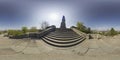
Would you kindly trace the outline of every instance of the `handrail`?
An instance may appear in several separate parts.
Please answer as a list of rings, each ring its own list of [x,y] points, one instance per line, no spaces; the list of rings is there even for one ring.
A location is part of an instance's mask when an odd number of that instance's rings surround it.
[[[29,37],[32,38],[40,38],[48,34],[53,31],[55,31],[56,27],[53,25],[44,30],[39,33],[37,33],[29,34]]]

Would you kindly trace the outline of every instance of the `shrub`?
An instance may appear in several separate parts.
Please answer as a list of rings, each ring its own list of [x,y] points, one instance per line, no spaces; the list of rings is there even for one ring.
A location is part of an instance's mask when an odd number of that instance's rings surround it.
[[[100,33],[99,34],[107,36],[114,36],[120,33],[114,30],[116,29],[112,28],[111,29],[107,31],[103,31]]]
[[[8,35],[11,36],[18,36],[23,35],[23,32],[18,30],[8,30]]]
[[[69,28],[76,28],[78,27],[72,26]]]
[[[108,33],[105,35],[110,36],[114,36],[118,34],[117,30],[116,32],[114,28],[111,28],[109,32],[108,30]]]
[[[22,31],[24,34],[28,32],[28,31],[27,27],[22,27]]]
[[[0,32],[1,35],[3,33],[1,32]]]
[[[30,27],[32,28],[28,31],[31,32],[37,32],[38,31],[36,27]]]
[[[87,33],[92,33],[90,26],[88,29],[87,27],[86,33],[89,34]]]
[[[90,26],[88,29],[87,27],[82,24],[84,23],[78,22],[77,21],[76,27],[77,25],[77,29],[85,33],[87,33],[87,34],[92,32]]]

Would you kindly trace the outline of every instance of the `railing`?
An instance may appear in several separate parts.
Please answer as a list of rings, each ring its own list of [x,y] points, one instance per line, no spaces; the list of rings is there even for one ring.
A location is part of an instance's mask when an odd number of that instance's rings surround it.
[[[55,31],[56,27],[55,26],[51,26],[49,27],[38,34],[38,36],[39,38],[44,36],[50,33],[51,32]]]
[[[33,33],[29,34],[29,37],[32,38],[40,38],[48,34],[53,31],[55,31],[56,28],[53,24],[53,26],[51,26],[44,30],[38,33]]]

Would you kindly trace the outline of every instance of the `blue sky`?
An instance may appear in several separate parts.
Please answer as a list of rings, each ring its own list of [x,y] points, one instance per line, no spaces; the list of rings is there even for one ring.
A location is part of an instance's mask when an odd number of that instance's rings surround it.
[[[56,25],[58,28],[60,25],[60,23],[63,15],[67,16],[66,17],[66,21],[67,27],[69,27],[76,24],[78,21],[82,22],[87,26],[92,28],[93,29],[102,30],[106,30],[111,28],[112,27],[113,27],[118,30],[120,30],[120,1],[114,0],[19,0],[21,1],[15,0],[0,0],[0,30],[9,29],[18,29],[22,27],[23,26],[31,27],[34,26],[40,28],[40,24],[45,21],[46,21],[51,25]],[[53,17],[51,18],[52,15],[57,15],[56,18],[53,19]]]

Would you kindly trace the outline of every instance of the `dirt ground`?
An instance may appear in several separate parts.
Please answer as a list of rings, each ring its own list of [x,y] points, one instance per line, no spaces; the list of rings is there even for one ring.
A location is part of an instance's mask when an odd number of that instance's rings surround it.
[[[1,34],[0,36],[0,60],[81,60],[79,59],[84,60],[120,60],[120,42],[119,38],[120,40],[120,35],[113,37],[105,37],[98,40],[99,39],[94,39],[86,40],[78,45],[73,47],[67,48],[58,48],[50,46],[45,43],[41,40],[37,40],[25,39],[20,39],[14,40],[16,39],[10,39],[6,37],[3,37]]]

